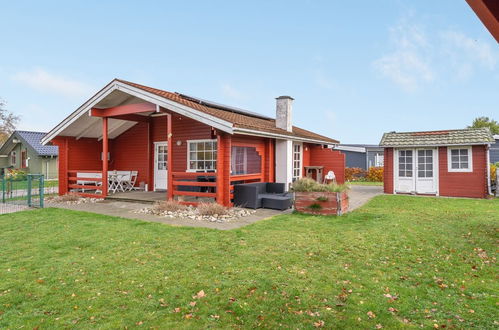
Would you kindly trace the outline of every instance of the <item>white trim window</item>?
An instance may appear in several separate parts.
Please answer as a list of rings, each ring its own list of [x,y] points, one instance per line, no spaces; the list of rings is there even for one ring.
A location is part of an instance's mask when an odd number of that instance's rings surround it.
[[[293,182],[300,179],[302,176],[302,144],[300,143],[294,143],[293,146],[293,175],[292,180]]]
[[[188,146],[187,151],[187,171],[192,172],[212,172],[216,171],[217,153],[217,140],[188,140],[187,143]]]
[[[11,151],[10,158],[11,164],[12,166],[16,166],[17,160],[16,155],[16,151]]]
[[[473,172],[472,161],[472,147],[470,146],[468,147],[448,147],[448,172]]]

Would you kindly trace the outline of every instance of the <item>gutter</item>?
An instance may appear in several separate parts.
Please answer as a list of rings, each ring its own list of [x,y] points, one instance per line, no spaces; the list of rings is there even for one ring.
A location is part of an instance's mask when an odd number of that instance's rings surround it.
[[[486,147],[487,151],[487,187],[488,195],[492,195],[491,184],[490,167],[490,145],[489,145]],[[497,186],[496,189],[498,189]]]

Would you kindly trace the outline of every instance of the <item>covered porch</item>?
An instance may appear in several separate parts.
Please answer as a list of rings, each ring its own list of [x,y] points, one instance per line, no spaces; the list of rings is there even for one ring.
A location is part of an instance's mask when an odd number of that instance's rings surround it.
[[[187,204],[195,204],[201,201],[215,201],[226,206],[231,206],[233,195],[233,185],[237,183],[268,181],[274,181],[274,141],[268,138],[237,135],[224,131],[205,118],[192,118],[174,107],[170,107],[119,90],[115,90],[91,107],[87,114],[78,118],[59,135],[53,138],[52,142],[59,146],[60,195],[71,192],[87,197],[106,198],[117,198],[150,201],[177,200]],[[136,172],[132,190],[113,189],[111,177],[118,172]]]

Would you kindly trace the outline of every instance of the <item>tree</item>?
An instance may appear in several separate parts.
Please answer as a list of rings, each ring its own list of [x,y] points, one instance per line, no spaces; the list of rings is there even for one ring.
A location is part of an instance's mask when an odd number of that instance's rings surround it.
[[[9,111],[5,108],[6,104],[1,98],[0,100],[0,143],[4,144],[3,143],[14,131],[19,121],[19,116],[15,115]]]
[[[467,127],[470,128],[479,128],[488,127],[492,133],[493,134],[499,134],[499,122],[488,117],[478,117],[473,120],[473,121],[472,125]]]

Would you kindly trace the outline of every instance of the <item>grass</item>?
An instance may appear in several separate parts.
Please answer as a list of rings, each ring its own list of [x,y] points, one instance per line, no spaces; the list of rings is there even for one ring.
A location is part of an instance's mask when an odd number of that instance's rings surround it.
[[[364,207],[342,217],[311,216],[295,214],[278,216],[240,229],[227,231],[171,226],[59,209],[45,209],[0,216],[0,328],[95,328],[153,327],[166,328],[242,328],[259,327],[312,328],[319,325],[328,328],[397,328],[409,326],[472,328],[492,328],[497,326],[497,268],[495,264],[499,217],[499,200],[444,199],[401,196],[378,196]]]
[[[11,181],[11,184],[8,180],[6,183],[6,189],[9,184],[10,183],[10,190],[12,190],[27,189],[28,185],[28,181],[26,180],[24,181]],[[45,188],[52,187],[57,187],[58,185],[58,180],[45,180],[44,182],[44,186]],[[33,188],[38,188],[39,184],[39,180],[35,180],[31,183]]]
[[[383,186],[383,182],[379,182],[361,181],[350,181],[345,184],[350,185],[356,185],[373,186]]]

